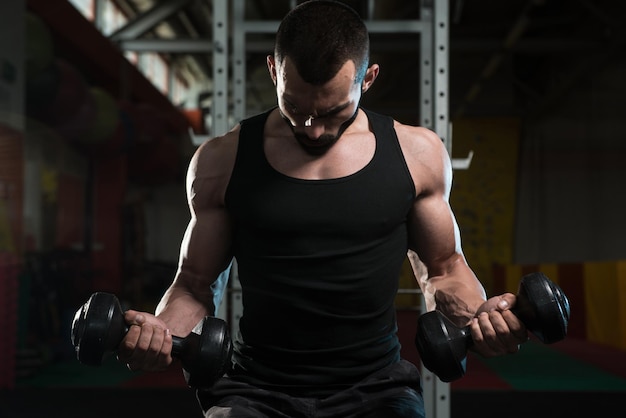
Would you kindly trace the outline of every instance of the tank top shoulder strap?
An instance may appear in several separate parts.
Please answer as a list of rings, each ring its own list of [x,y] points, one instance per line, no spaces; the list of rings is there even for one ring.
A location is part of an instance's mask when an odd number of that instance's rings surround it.
[[[366,113],[376,139],[377,149],[377,157],[381,159],[386,166],[395,166],[395,169],[401,170],[403,176],[410,180],[413,185],[408,167],[401,148],[394,126],[394,121],[392,117],[374,112],[366,109],[361,109]]]
[[[389,116],[380,114],[364,108],[361,108],[366,114],[372,126],[374,133],[378,133],[379,130],[382,134],[384,130],[393,130],[393,119]]]
[[[252,169],[258,169],[264,167],[263,140],[263,135],[266,121],[272,109],[267,111],[250,117],[241,121],[240,126],[237,155],[235,165],[235,173],[238,167],[246,167],[247,173]]]

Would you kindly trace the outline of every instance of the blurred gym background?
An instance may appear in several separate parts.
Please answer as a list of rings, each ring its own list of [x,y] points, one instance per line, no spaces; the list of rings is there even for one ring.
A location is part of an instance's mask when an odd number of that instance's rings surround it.
[[[72,315],[94,290],[116,293],[126,307],[152,310],[175,271],[180,241],[188,219],[183,180],[188,160],[200,142],[233,126],[240,118],[274,106],[276,97],[265,67],[265,55],[272,53],[272,31],[252,31],[254,25],[271,28],[297,2],[286,0],[3,0],[0,4],[0,299],[0,417],[44,416],[201,416],[179,370],[156,375],[131,373],[111,358],[99,369],[78,364],[69,338]],[[626,28],[626,3],[608,0],[389,0],[345,0],[378,30],[372,34],[372,61],[381,64],[381,75],[362,105],[405,122],[432,127],[443,137],[456,163],[451,203],[459,221],[466,257],[491,294],[516,290],[521,275],[540,270],[562,287],[572,303],[567,340],[546,347],[532,338],[516,356],[487,360],[468,355],[468,375],[450,384],[434,402],[440,405],[431,417],[603,416],[618,407],[626,391],[626,197],[621,190],[626,179]],[[404,356],[419,363],[413,340],[421,300],[407,264],[396,301]],[[435,62],[424,62],[423,48],[434,48]],[[432,28],[419,22],[446,22]],[[237,48],[243,54],[229,56]]]

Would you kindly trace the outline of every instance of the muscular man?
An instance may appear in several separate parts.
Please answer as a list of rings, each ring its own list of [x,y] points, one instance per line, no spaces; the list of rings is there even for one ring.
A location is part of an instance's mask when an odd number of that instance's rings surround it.
[[[205,315],[214,313],[215,281],[235,257],[242,288],[244,309],[235,343],[232,370],[211,388],[196,392],[206,417],[424,417],[419,374],[416,366],[400,358],[394,303],[401,265],[408,252],[413,263],[424,263],[428,276],[419,282],[431,309],[437,308],[461,326],[470,325],[475,351],[486,357],[518,351],[518,344],[527,340],[527,330],[510,311],[516,297],[509,293],[487,299],[482,286],[464,260],[457,226],[448,202],[452,176],[449,156],[439,137],[425,128],[404,125],[358,106],[361,98],[378,77],[379,65],[369,63],[368,30],[355,11],[336,1],[311,0],[290,11],[278,29],[274,54],[266,58],[269,74],[276,87],[278,106],[241,122],[235,129],[200,146],[190,162],[186,184],[191,218],[182,243],[178,273],[159,304],[155,315],[128,310],[125,319],[131,325],[118,356],[132,370],[161,370],[171,365],[171,335],[186,335]]]

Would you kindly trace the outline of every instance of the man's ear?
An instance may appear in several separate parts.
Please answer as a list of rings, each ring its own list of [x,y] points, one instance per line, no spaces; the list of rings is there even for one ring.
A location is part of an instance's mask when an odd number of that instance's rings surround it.
[[[269,73],[274,85],[276,86],[277,75],[276,70],[276,66],[275,59],[273,55],[269,55],[266,57],[266,61]]]
[[[372,64],[367,70],[362,85],[362,93],[365,93],[372,85],[376,79],[379,73],[379,65],[377,64]]]

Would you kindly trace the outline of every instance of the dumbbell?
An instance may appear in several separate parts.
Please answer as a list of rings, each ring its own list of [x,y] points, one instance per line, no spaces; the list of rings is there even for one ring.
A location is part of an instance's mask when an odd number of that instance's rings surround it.
[[[87,302],[76,311],[71,328],[71,339],[80,363],[92,366],[99,366],[107,355],[116,351],[129,328],[124,319],[124,315],[118,299],[115,295],[103,292],[96,292],[91,295]],[[201,329],[200,333],[192,332],[184,338],[172,336],[172,356],[181,360],[184,376],[188,385],[193,388],[209,388],[231,367],[232,345],[226,322],[218,318],[206,316],[193,331]]]
[[[559,286],[554,283],[542,273],[537,272],[526,275],[521,278],[515,306],[511,310],[524,324],[528,330],[538,338],[542,343],[549,344],[559,341],[565,338],[570,315],[570,309],[568,299]],[[473,343],[469,326],[459,328],[439,311],[434,310],[423,314],[418,318],[417,334],[414,340],[424,366],[445,382],[450,382],[464,376],[466,369],[466,353]]]

